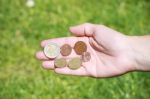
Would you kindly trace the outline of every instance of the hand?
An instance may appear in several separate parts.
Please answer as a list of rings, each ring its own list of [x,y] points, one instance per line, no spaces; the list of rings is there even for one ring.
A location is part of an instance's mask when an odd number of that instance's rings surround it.
[[[76,26],[70,28],[70,31],[77,37],[72,37],[60,38],[45,40],[41,42],[41,46],[43,47],[50,42],[54,42],[59,44],[57,45],[63,45],[61,44],[67,43],[71,45],[73,47],[76,41],[83,41],[87,44],[88,50],[91,54],[92,59],[88,62],[83,62],[82,66],[78,69],[76,70],[72,70],[67,67],[61,68],[55,68],[54,65],[54,60],[50,60],[44,55],[43,51],[37,52],[36,56],[38,59],[43,61],[43,67],[47,69],[51,69],[55,71],[57,73],[61,74],[78,75],[83,76],[102,77],[110,77],[120,75],[125,73],[129,71],[135,70],[135,67],[134,58],[132,54],[132,49],[128,41],[128,36],[126,36],[120,33],[105,26],[101,25],[96,25],[87,23],[85,24],[84,24]],[[67,57],[75,57],[76,55],[73,51],[72,54],[69,56]],[[61,57],[63,56],[58,56]]]

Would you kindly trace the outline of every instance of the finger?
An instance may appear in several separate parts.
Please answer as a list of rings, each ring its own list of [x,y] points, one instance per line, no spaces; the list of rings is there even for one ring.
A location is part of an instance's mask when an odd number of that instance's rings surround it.
[[[100,51],[104,51],[105,50],[103,46],[100,44],[98,44],[96,40],[91,37],[89,39],[90,46],[91,45],[95,50]]]
[[[54,42],[60,46],[62,46],[64,44],[69,44],[72,48],[73,49],[76,42],[78,41],[82,41],[86,43],[88,47],[89,45],[89,39],[86,37],[67,37],[65,38],[59,38],[46,40],[42,41],[41,44],[42,47],[46,46],[48,43],[53,42]],[[72,50],[71,54],[66,57],[69,58],[80,56],[76,54],[74,50]],[[57,57],[59,58],[63,57],[61,54]],[[44,59],[46,58],[44,57],[43,57]]]
[[[63,38],[58,38],[45,40],[41,42],[41,46],[43,47],[47,45],[48,43],[53,42],[59,45],[60,46],[61,46],[66,43],[68,44],[73,48],[76,42],[79,41],[83,41],[88,43],[88,38],[86,37],[65,37]]]
[[[43,40],[41,43],[41,47],[45,47],[48,43],[52,42],[57,44],[60,45],[61,45],[65,42],[66,42],[67,39],[65,38],[57,38],[53,39]]]
[[[43,61],[42,66],[43,68],[48,69],[54,69],[54,61]]]
[[[40,51],[36,53],[36,58],[40,60],[48,60],[50,59],[46,57],[43,51]]]
[[[70,32],[76,36],[90,36],[94,35],[96,25],[88,23],[84,23],[86,24],[83,24],[71,27],[70,27],[69,31],[70,29]]]
[[[56,73],[69,75],[73,75],[84,76],[88,76],[88,75],[84,68],[82,67],[80,67],[80,68],[76,70],[72,70],[67,67],[63,67],[65,68],[56,68],[55,71]]]

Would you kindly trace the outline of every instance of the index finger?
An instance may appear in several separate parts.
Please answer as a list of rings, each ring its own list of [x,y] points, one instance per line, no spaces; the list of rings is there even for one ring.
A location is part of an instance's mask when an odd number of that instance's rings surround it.
[[[84,41],[88,46],[89,41],[88,37],[65,37],[61,38],[57,38],[53,39],[43,40],[41,43],[41,47],[44,47],[51,42],[55,43],[60,46],[62,46],[62,45],[67,43],[68,44],[72,47],[74,47],[74,44],[78,41]]]

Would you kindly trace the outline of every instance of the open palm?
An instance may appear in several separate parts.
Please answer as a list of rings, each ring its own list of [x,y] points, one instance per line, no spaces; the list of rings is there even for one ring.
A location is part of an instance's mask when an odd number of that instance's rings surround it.
[[[36,56],[38,59],[43,61],[43,67],[47,69],[52,69],[57,73],[62,74],[77,75],[84,76],[103,77],[109,77],[113,76],[120,75],[129,71],[134,70],[134,67],[132,61],[132,53],[131,55],[132,50],[127,41],[127,36],[124,35],[109,28],[102,25],[84,24],[70,28],[70,31],[77,37],[70,37],[60,38],[45,40],[41,42],[41,46],[43,47],[50,42],[52,42],[56,43],[61,46],[62,45],[66,43],[72,46],[73,47],[76,42],[79,41],[84,41],[87,45],[87,51],[91,53],[91,60],[87,62],[83,62],[81,67],[80,68],[76,70],[72,70],[67,67],[61,68],[55,68],[54,65],[54,60],[51,60],[46,57],[43,52],[44,51],[37,52]],[[70,58],[78,56],[78,54],[77,56],[73,50],[72,53],[68,56],[66,57]],[[62,57],[64,56],[59,55],[58,57]]]

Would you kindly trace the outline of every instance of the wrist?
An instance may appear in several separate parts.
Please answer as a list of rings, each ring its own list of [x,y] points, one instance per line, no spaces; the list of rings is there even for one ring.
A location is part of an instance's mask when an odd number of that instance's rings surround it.
[[[128,36],[129,46],[130,46],[133,59],[133,63],[136,70],[146,71],[150,71],[150,36]]]

